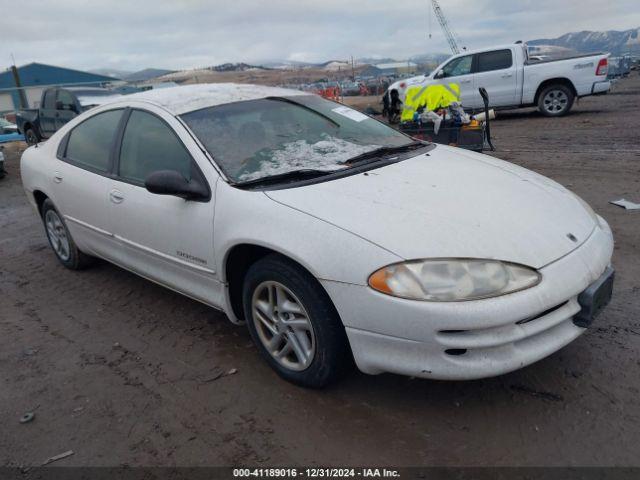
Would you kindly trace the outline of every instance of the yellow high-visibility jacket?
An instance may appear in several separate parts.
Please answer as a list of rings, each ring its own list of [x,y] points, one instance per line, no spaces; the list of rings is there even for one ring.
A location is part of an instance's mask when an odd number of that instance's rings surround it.
[[[445,108],[453,102],[460,102],[460,88],[458,84],[454,83],[450,83],[445,85],[411,86],[407,89],[401,115],[401,121],[412,121],[415,113],[420,107],[424,107],[428,111],[434,111],[440,108]]]

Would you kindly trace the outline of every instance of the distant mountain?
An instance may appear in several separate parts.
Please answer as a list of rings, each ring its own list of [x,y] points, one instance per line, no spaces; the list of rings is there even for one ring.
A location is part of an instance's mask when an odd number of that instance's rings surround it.
[[[158,69],[152,68],[148,68],[130,74],[121,78],[129,82],[144,82],[174,72],[173,70]]]
[[[297,61],[289,60],[273,60],[264,62],[260,64],[266,68],[277,69],[298,69],[311,68],[315,68],[319,65],[313,63]]]
[[[409,58],[409,60],[417,64],[439,64],[450,57],[452,55],[449,53],[436,53],[430,54],[417,55]]]
[[[578,52],[587,53],[600,51],[605,52],[610,52],[614,54],[620,54],[634,52],[640,52],[640,28],[636,28],[624,31],[614,31],[614,30],[602,32],[596,31],[585,31],[568,33],[557,38],[551,39],[537,39],[528,41],[528,45],[552,45],[566,48],[574,50]]]
[[[122,78],[132,74],[134,72],[124,70],[116,69],[100,68],[102,69],[98,69],[90,70],[90,72],[95,74],[109,76],[118,79],[122,79]]]
[[[393,63],[398,62],[398,60],[393,58],[387,57],[362,57],[364,58],[359,58],[355,61],[360,64],[374,65],[378,64]]]
[[[256,70],[267,70],[271,68],[262,66],[252,65],[244,63],[225,63],[217,66],[209,67],[209,69],[213,71],[224,72],[235,71],[235,72],[239,71]]]

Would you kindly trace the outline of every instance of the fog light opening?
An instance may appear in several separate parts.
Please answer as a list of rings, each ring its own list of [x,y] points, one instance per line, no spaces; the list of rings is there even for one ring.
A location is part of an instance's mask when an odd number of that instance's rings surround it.
[[[444,351],[446,354],[454,356],[459,356],[463,355],[467,353],[467,349],[448,349]]]

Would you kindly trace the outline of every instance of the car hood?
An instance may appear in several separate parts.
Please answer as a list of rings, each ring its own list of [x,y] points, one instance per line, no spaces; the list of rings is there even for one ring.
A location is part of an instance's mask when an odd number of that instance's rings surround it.
[[[497,259],[540,268],[569,253],[587,239],[596,225],[594,217],[571,192],[555,182],[518,166],[483,155],[456,148],[437,146],[428,153],[364,173],[302,187],[265,192],[273,200],[301,211],[351,232],[405,259],[448,257],[463,257]]]

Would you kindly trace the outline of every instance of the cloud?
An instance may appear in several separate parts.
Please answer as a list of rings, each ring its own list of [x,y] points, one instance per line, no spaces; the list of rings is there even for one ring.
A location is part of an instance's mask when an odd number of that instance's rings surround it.
[[[136,70],[147,67],[168,68],[191,68],[238,61],[253,63],[277,59],[312,61],[368,56],[386,56],[400,58],[426,53],[447,52],[448,47],[427,0],[324,0],[320,1],[282,0],[261,1],[253,0],[218,1],[192,0],[104,0],[89,3],[85,0],[30,1],[28,14],[13,0],[0,0],[0,30],[3,36],[0,63],[9,64],[12,52],[18,64],[36,61],[84,69],[106,67]],[[462,44],[472,48],[542,37],[554,37],[570,31],[634,28],[640,25],[640,11],[635,0],[622,0],[612,3],[599,0],[566,1],[550,0],[441,0],[440,4]]]

